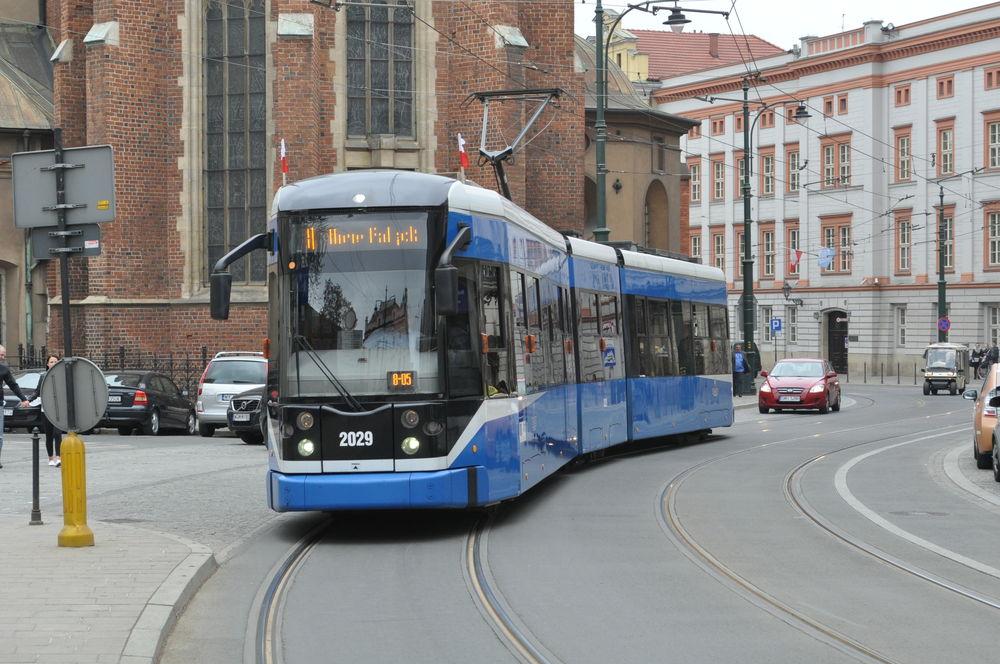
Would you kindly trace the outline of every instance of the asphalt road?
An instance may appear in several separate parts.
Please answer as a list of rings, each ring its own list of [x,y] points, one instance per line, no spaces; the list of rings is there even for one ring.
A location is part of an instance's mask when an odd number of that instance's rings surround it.
[[[700,444],[663,446],[563,472],[514,503],[499,509],[485,535],[486,563],[497,598],[549,662],[890,662],[995,661],[990,639],[1000,605],[1000,487],[989,472],[975,469],[971,453],[971,402],[948,396],[924,397],[917,388],[846,386],[843,411],[831,414],[738,412],[736,425]],[[273,514],[264,505],[265,450],[229,437],[120,437],[114,434],[86,437],[90,521],[123,521],[178,534],[213,547],[222,566],[193,599],[169,639],[161,662],[254,662],[258,604],[275,568],[301,539],[318,527],[323,535],[292,577],[280,610],[280,648],[284,662],[515,662],[470,590],[464,547],[475,516],[460,514]],[[43,466],[42,517],[57,518],[58,471]],[[7,436],[3,473],[30,452],[25,435]],[[29,513],[30,482],[0,509]]]

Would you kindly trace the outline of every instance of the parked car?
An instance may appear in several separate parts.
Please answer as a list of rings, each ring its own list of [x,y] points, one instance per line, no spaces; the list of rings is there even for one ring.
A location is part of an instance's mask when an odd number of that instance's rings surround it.
[[[233,397],[252,388],[263,388],[266,381],[267,361],[260,352],[247,352],[225,351],[216,354],[206,368],[199,383],[196,405],[197,423],[199,434],[206,437],[212,436],[216,428],[228,426],[227,412],[230,401]]]
[[[40,383],[47,369],[39,368],[19,371],[12,374],[21,390],[30,402],[29,407],[19,407],[20,400],[4,383],[3,387],[4,403],[4,428],[8,429],[23,428],[29,433],[36,427],[43,432],[40,392]]]
[[[966,390],[966,379],[969,368],[969,351],[967,346],[961,344],[947,343],[935,343],[927,346],[923,355],[926,366],[920,370],[924,373],[923,395],[937,394],[938,390],[948,390],[952,396]]]
[[[993,442],[994,430],[998,421],[997,407],[990,405],[991,399],[999,393],[1000,365],[992,364],[988,369],[985,379],[979,389],[971,388],[963,392],[963,398],[976,401],[973,412],[973,455],[979,469],[989,469],[992,464]]]
[[[196,417],[188,393],[179,389],[170,377],[158,372],[138,370],[104,372],[108,390],[108,406],[104,417],[98,427],[115,427],[120,435],[129,435],[138,430],[147,435],[158,435],[162,429],[179,429],[190,435],[196,431]]]
[[[830,410],[839,411],[841,404],[841,390],[837,374],[828,360],[808,358],[783,359],[776,363],[770,372],[761,371],[760,375],[766,379],[762,384],[758,392],[759,413],[767,413],[772,407],[778,412],[784,409],[818,409],[820,413],[826,413]]]
[[[261,417],[264,388],[260,387],[238,394],[230,399],[227,415],[228,428],[237,435],[247,444],[262,444],[264,440],[263,424]]]
[[[994,426],[992,431],[991,440],[991,451],[990,455],[991,465],[995,481],[1000,483],[1000,427]],[[1000,395],[995,395],[988,401],[988,406],[995,410],[1000,407]]]

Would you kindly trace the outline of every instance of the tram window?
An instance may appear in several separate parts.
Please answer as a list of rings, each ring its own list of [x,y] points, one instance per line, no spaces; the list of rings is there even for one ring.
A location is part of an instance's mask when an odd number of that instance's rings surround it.
[[[552,383],[559,384],[566,382],[566,367],[563,308],[563,289],[550,283],[546,282],[546,288],[545,295],[547,302],[544,308],[549,317],[549,333],[548,337],[551,362],[551,374],[550,379]]]
[[[487,352],[483,354],[483,378],[488,396],[499,394],[509,394],[512,383],[510,375],[509,352],[505,330],[505,301],[501,270],[495,265],[483,264],[480,271],[480,294],[482,303],[480,317],[483,332],[486,336]]]
[[[620,355],[624,351],[622,347],[620,310],[618,304],[618,297],[613,295],[600,295],[601,338],[604,342],[604,349],[601,353],[606,379],[624,378],[624,369]]]
[[[727,310],[724,306],[716,305],[709,305],[712,346],[710,359],[705,370],[710,374],[724,374],[730,372],[728,348],[729,350]]]
[[[514,322],[515,328],[527,328],[526,317],[526,311],[524,291],[524,275],[519,272],[511,271],[511,287]]]
[[[603,380],[604,374],[601,353],[599,348],[600,330],[598,299],[597,294],[580,291],[578,295],[578,311],[577,324],[581,381],[590,382]]]
[[[525,379],[526,387],[532,388],[548,384],[548,364],[546,360],[546,342],[541,327],[541,314],[539,298],[541,288],[539,280],[535,277],[524,275],[525,291],[525,307],[527,319],[527,326],[524,334],[531,337],[532,343],[530,347],[526,344],[525,353]]]
[[[625,307],[630,313],[629,331],[630,335],[628,347],[629,351],[627,366],[630,377],[644,377],[652,375],[649,355],[650,351],[647,326],[646,325],[646,306],[647,302],[645,298],[633,296],[626,296]]]
[[[670,334],[668,301],[649,299],[647,304],[649,324],[649,341],[651,353],[650,376],[665,376],[676,375],[676,349]]]
[[[676,343],[678,375],[693,375],[697,372],[694,360],[694,343],[691,307],[689,302],[671,301],[671,320],[673,336]]]

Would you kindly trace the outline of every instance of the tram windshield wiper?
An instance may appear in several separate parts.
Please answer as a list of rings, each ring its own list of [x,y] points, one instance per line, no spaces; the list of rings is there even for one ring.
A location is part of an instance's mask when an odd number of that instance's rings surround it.
[[[365,410],[363,405],[352,395],[325,363],[305,337],[301,335],[293,335],[293,342],[306,352],[310,358],[320,370],[326,379],[330,382],[352,410],[358,412],[362,412]],[[296,366],[296,372],[299,376],[298,366]]]

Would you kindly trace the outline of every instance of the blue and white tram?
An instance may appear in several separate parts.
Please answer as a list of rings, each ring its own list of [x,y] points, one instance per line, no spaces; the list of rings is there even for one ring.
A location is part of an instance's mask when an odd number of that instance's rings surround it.
[[[399,171],[358,171],[312,178],[282,187],[276,195],[270,229],[221,258],[212,274],[213,317],[227,318],[230,282],[225,266],[256,248],[269,251],[268,501],[276,511],[402,508],[459,508],[487,505],[519,496],[577,456],[642,439],[729,426],[733,420],[725,279],[721,270],[565,237],[494,192],[441,176]]]

